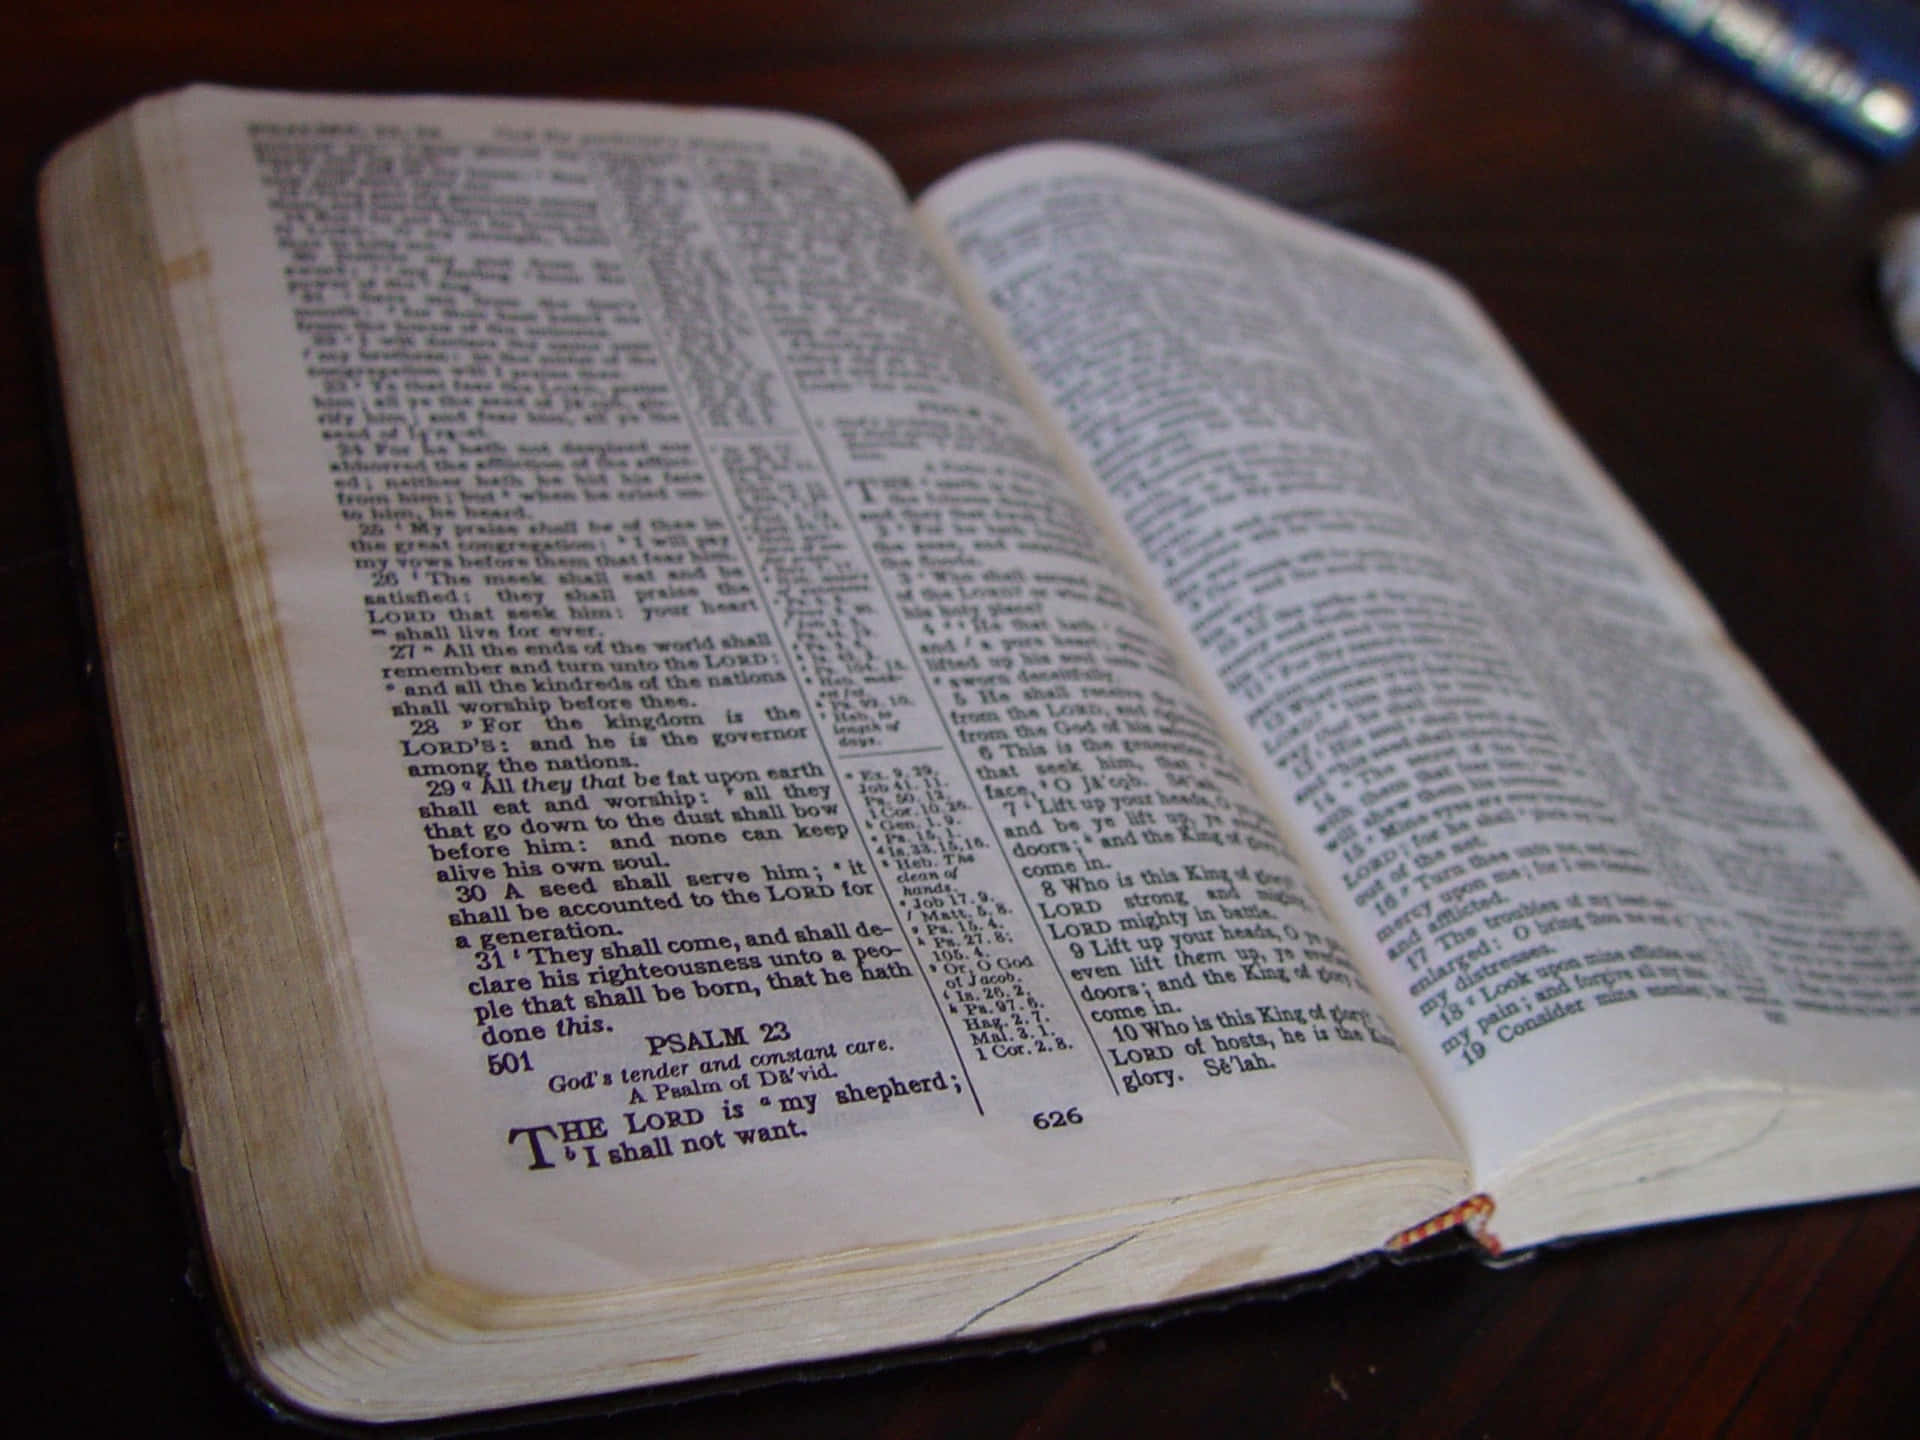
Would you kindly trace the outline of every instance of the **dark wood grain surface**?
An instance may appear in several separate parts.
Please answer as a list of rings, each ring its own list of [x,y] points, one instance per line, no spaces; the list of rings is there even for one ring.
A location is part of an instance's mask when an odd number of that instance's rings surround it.
[[[193,1243],[163,1152],[167,1127],[136,1016],[145,983],[119,892],[105,719],[90,700],[84,627],[36,294],[31,178],[54,144],[144,93],[197,79],[304,88],[467,91],[727,102],[808,111],[872,141],[914,191],[972,156],[1024,140],[1073,136],[1125,143],[1436,261],[1476,292],[1565,413],[1716,604],[1732,631],[1911,858],[1920,852],[1920,380],[1903,370],[1871,296],[1869,256],[1883,221],[1920,200],[1920,159],[1878,170],[1825,144],[1595,1],[1304,4],[1095,0],[931,6],[731,0],[533,5],[339,0],[309,11],[238,3],[36,4],[14,4],[0,30],[0,173],[15,201],[0,291],[0,885],[0,1053],[4,1053],[4,1412],[31,1433],[266,1435],[278,1427],[227,1375],[188,1273]],[[617,1416],[535,1420],[537,1435],[1068,1436],[1916,1433],[1920,1421],[1920,1193],[1678,1226],[1585,1244],[1498,1271],[1460,1259],[1382,1270],[1323,1290],[1014,1353],[894,1367],[866,1377],[790,1383]]]

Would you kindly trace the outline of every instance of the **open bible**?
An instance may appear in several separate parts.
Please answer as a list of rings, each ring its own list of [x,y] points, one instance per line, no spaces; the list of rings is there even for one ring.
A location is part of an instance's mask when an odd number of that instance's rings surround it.
[[[879,159],[848,135],[806,118],[626,105],[308,97],[199,88],[147,101],[63,149],[42,181],[44,251],[90,577],[160,1014],[206,1249],[238,1351],[276,1396],[322,1413],[372,1419],[428,1417],[1035,1329],[1318,1271],[1462,1223],[1489,1248],[1920,1182],[1920,887],[1459,289],[1422,265],[1135,156],[1063,143],[976,162],[911,204]]]

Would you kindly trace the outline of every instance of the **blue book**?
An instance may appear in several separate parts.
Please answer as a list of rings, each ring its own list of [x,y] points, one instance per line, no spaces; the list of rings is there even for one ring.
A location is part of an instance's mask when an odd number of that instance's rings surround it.
[[[1920,3],[1910,0],[1662,0],[1624,0],[1628,8],[1681,37],[1691,47],[1768,92],[1832,132],[1882,157],[1901,153],[1920,132]]]

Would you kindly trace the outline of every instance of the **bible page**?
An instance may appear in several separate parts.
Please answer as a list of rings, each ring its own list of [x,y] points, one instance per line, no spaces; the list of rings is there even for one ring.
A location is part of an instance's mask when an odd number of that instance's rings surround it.
[[[1722,633],[1706,605],[1561,425],[1463,293],[1426,267],[1145,160],[1087,146],[1043,146],[977,164],[930,191],[921,212],[951,268],[1092,494],[1229,728],[1353,939],[1366,973],[1460,1129],[1510,1242],[1724,1206],[1920,1181],[1911,1123],[1920,1071],[1920,908],[1912,875]],[[1583,1198],[1508,1204],[1515,1178],[1588,1132],[1638,1112],[1627,1155],[1594,1157],[1568,1184]],[[1775,1162],[1792,1172],[1744,1196],[1725,1193],[1718,1160],[1790,1135],[1814,1148]],[[1897,1133],[1818,1150],[1829,1100],[1868,1092]],[[1674,1107],[1708,1093],[1729,1105],[1690,1125]]]
[[[856,141],[804,119],[635,107],[293,98],[198,90],[146,127],[153,170],[188,177],[167,256],[184,308],[211,307],[203,425],[231,429],[248,480],[234,547],[260,545],[332,875],[423,1246],[436,1267],[495,1293],[535,1296],[639,1286],[1126,1212],[1147,1224],[1275,1178],[1399,1166],[1401,1224],[1457,1197],[1465,1176],[1454,1141],[1230,751],[915,229],[896,182]]]

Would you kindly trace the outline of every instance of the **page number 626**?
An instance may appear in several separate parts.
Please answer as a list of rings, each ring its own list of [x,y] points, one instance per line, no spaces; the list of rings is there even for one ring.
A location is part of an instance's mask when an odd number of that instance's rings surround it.
[[[1084,1124],[1084,1119],[1078,1106],[1061,1109],[1045,1110],[1033,1113],[1031,1120],[1033,1127],[1038,1130],[1047,1130]]]

